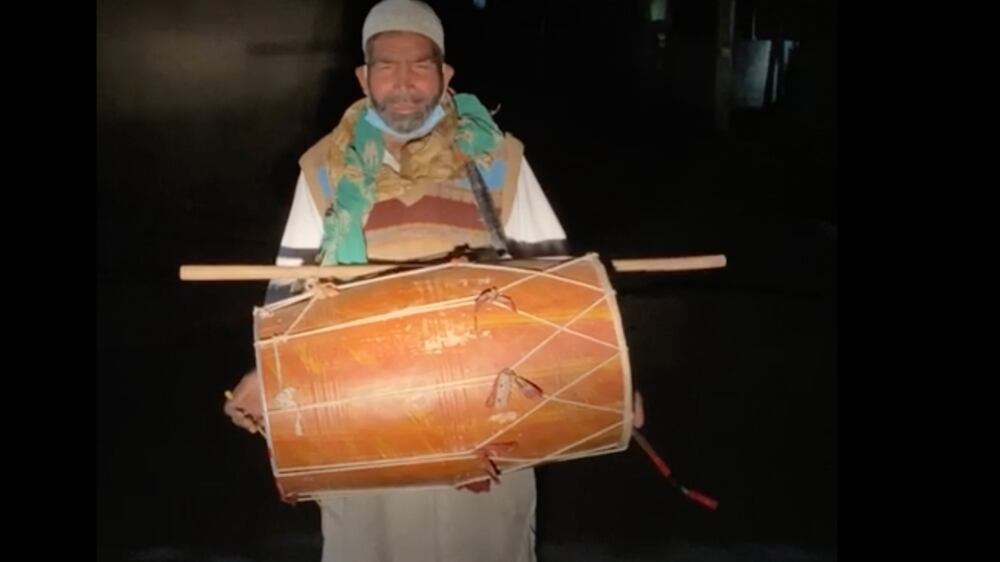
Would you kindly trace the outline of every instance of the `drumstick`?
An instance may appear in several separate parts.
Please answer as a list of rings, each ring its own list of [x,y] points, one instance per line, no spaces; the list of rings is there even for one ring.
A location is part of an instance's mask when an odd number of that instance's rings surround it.
[[[187,281],[216,281],[325,278],[349,279],[401,267],[423,267],[427,264],[392,264],[390,265],[351,265],[329,266],[280,266],[258,265],[183,265],[180,269],[180,279]]]
[[[656,271],[682,271],[723,268],[727,265],[726,255],[706,255],[676,258],[623,259],[611,261],[616,271],[621,272]]]
[[[255,428],[251,433],[259,433],[262,437],[266,439],[266,437],[263,426],[258,423],[242,408],[237,408],[237,411],[241,412],[247,417],[251,419],[254,424]],[[228,400],[232,400],[234,396],[231,390],[226,390],[224,393],[225,398]]]
[[[413,268],[428,267],[427,263],[399,263],[397,264],[364,265],[314,266],[233,265],[183,265],[180,269],[180,279],[187,281],[216,281],[327,278],[346,280],[397,268]],[[706,255],[699,256],[668,258],[626,259],[612,260],[612,265],[617,272],[656,272],[685,271],[722,268],[726,266],[727,262],[725,255]]]

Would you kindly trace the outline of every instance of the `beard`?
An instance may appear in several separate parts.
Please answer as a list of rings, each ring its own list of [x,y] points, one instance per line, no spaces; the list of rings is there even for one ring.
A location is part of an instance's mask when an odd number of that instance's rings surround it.
[[[442,97],[443,91],[434,96],[427,97],[411,92],[392,92],[380,100],[372,99],[372,104],[375,110],[385,123],[394,130],[400,133],[410,133],[423,125]],[[415,111],[404,113],[396,113],[392,111],[391,106],[399,103],[404,103],[417,107]]]

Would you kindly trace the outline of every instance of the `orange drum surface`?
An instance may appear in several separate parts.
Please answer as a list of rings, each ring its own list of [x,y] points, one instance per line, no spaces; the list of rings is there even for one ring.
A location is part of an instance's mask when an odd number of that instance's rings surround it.
[[[342,285],[315,287],[298,296],[255,310],[255,342],[272,467],[282,495],[307,500],[314,492],[409,487],[459,486],[532,466],[625,450],[631,437],[632,412],[629,362],[619,312],[605,269],[595,254],[573,259],[524,260],[486,264],[454,262]]]

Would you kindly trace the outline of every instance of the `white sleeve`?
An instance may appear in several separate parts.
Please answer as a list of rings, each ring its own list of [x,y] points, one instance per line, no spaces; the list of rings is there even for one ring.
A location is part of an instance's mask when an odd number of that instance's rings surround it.
[[[305,264],[306,260],[312,261],[322,242],[323,229],[321,216],[314,202],[304,175],[300,173],[295,189],[291,206],[275,262],[279,266],[300,266]],[[265,304],[269,304],[288,297],[301,289],[297,279],[273,279],[269,281],[265,295]]]
[[[544,192],[527,161],[522,157],[516,192],[505,228],[505,232],[508,238],[516,242],[531,243],[546,241],[562,241],[566,239],[566,235]]]
[[[296,186],[292,203],[281,241],[276,264],[282,266],[296,266],[303,265],[306,257],[316,252],[321,245],[323,233],[322,217],[310,193],[304,175],[300,172]]]

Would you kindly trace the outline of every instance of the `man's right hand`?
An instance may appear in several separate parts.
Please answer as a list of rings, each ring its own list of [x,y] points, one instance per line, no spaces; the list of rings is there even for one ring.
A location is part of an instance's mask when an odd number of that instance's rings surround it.
[[[246,374],[232,392],[232,396],[228,398],[224,406],[224,411],[231,419],[234,424],[252,433],[256,433],[263,423],[263,405],[260,399],[260,377],[255,370]]]

